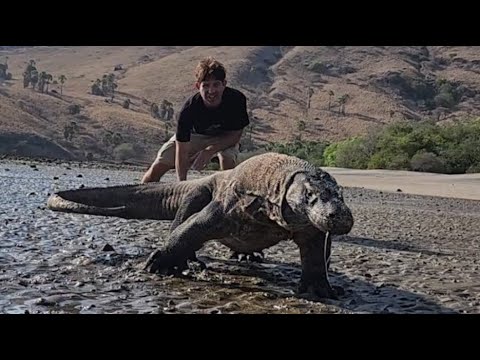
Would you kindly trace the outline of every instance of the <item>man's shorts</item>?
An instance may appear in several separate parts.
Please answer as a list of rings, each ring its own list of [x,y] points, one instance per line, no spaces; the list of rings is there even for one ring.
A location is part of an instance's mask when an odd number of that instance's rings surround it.
[[[156,162],[168,165],[174,168],[175,166],[176,142],[176,138],[174,134],[168,141],[164,143],[158,152]],[[200,151],[206,148],[211,143],[210,138],[212,137],[208,136],[199,134],[191,134],[190,145],[191,143],[189,157],[193,156]],[[217,155],[220,155],[225,158],[232,159],[236,165],[239,152],[239,145],[237,144],[232,147],[228,148],[217,153]]]

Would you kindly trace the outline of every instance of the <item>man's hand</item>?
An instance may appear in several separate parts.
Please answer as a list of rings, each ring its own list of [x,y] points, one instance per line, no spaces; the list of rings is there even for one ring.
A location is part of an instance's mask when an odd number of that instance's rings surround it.
[[[212,158],[214,154],[210,151],[205,149],[197,153],[192,157],[189,159],[193,160],[193,164],[192,164],[191,168],[198,171],[203,170]]]

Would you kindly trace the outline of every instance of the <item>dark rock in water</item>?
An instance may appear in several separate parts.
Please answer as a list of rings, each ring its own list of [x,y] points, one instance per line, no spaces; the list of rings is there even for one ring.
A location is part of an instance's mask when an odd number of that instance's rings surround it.
[[[399,188],[395,191],[400,192],[401,192],[403,191]]]
[[[113,247],[109,244],[108,243],[103,247],[102,251],[115,251]]]
[[[60,178],[56,176],[53,177],[54,180],[58,180]]]
[[[84,183],[83,185],[82,183],[79,188],[81,189],[85,187]]]
[[[82,178],[84,176],[82,174],[78,174],[77,176],[78,178]]]
[[[107,176],[107,178],[105,178],[105,181],[109,181],[110,180]]]

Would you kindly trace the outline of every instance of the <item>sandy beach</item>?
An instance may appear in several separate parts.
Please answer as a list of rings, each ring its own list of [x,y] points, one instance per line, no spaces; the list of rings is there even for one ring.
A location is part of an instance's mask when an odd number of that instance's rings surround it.
[[[451,175],[430,173],[425,173],[406,171],[380,170],[359,170],[325,167],[324,169],[334,175],[338,182],[347,187],[362,187],[375,190],[395,192],[399,189],[403,192],[412,194],[480,200],[480,174],[455,174]]]
[[[356,221],[351,233],[334,240],[330,278],[332,284],[342,286],[346,293],[338,299],[315,302],[299,297],[295,291],[300,275],[299,253],[294,243],[287,241],[267,249],[265,263],[241,263],[228,259],[229,249],[211,241],[198,254],[208,265],[207,271],[189,271],[181,277],[162,277],[144,272],[140,267],[151,251],[165,243],[169,221],[130,220],[53,212],[44,208],[48,196],[55,191],[86,186],[106,186],[140,182],[142,171],[82,166],[78,164],[7,161],[3,159],[0,163],[0,178],[2,205],[0,209],[0,313],[322,313],[480,313],[480,174],[460,175],[445,175],[389,171],[367,171],[325,168],[345,187],[345,198],[352,210]],[[174,181],[173,173],[169,173],[162,181]]]

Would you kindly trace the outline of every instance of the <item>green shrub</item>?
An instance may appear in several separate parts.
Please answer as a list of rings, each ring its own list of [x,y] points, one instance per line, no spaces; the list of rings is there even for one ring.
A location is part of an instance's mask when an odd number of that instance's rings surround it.
[[[478,171],[478,167],[480,163],[480,118],[447,126],[440,126],[431,121],[411,122],[403,121],[374,130],[365,136],[352,138],[330,144],[311,141],[296,141],[288,143],[273,143],[265,147],[265,151],[273,151],[296,156],[309,161],[318,166],[378,169],[407,170],[447,173],[461,173]],[[441,82],[440,86],[447,86]]]
[[[409,170],[409,157],[407,153],[401,152],[397,153],[387,152],[377,152],[371,157],[366,168],[371,169],[378,169],[401,170]]]
[[[480,173],[480,162],[475,164],[474,164],[469,167],[466,172],[467,173]]]
[[[340,143],[335,143],[328,145],[325,149],[323,155],[323,164],[326,166],[333,167],[337,166],[336,164],[336,160],[337,150],[339,146]]]
[[[80,105],[76,104],[72,104],[68,106],[67,109],[69,113],[70,114],[74,115],[80,113],[81,108]]]
[[[445,163],[444,159],[440,158],[436,154],[429,152],[425,152],[421,151],[414,155],[410,161],[410,169],[414,171],[424,172],[443,173],[445,172]]]
[[[336,150],[335,161],[336,166],[340,167],[358,169],[362,169],[367,167],[371,154],[367,148],[365,139],[361,138],[351,138],[353,139],[346,140],[338,144],[338,146]]]
[[[317,166],[323,166],[323,155],[327,144],[313,141],[300,141],[298,140],[293,142],[287,143],[272,143],[265,147],[265,151],[270,151],[295,156],[308,161]]]

